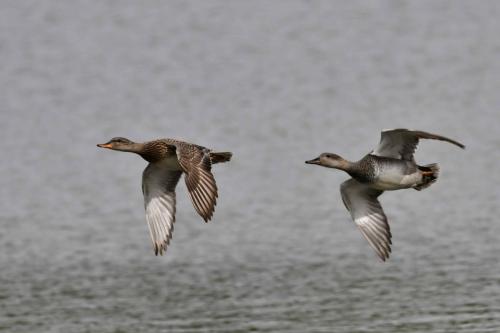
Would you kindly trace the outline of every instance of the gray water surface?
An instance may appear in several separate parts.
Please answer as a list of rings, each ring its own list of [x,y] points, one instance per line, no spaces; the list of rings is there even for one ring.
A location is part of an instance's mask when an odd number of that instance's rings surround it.
[[[0,204],[0,331],[9,332],[397,332],[499,332],[500,323],[499,161],[500,157],[500,4],[494,1],[149,1],[60,1],[0,1]],[[465,152],[444,142],[422,141],[415,157],[422,164],[439,162],[442,170],[439,181],[424,192],[409,190],[383,194],[381,201],[390,220],[393,236],[393,254],[387,263],[380,262],[352,222],[341,201],[338,187],[348,176],[340,172],[303,164],[323,151],[331,151],[354,161],[377,145],[381,129],[407,126],[446,135],[467,144]],[[207,224],[194,212],[182,180],[178,187],[177,220],[173,240],[165,257],[154,257],[144,217],[140,180],[145,161],[134,155],[101,150],[94,145],[120,135],[139,141],[162,137],[180,138],[234,154],[232,162],[213,167],[220,192],[214,220]]]

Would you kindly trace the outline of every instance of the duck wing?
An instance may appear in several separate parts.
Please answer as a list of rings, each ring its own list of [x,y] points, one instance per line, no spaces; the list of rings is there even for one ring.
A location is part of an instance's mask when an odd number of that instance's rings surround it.
[[[353,179],[349,179],[341,184],[340,188],[342,199],[353,220],[359,228],[361,232],[370,245],[383,262],[388,258],[391,251],[391,236],[390,227],[388,223],[387,218],[377,198],[384,192],[373,189]]]
[[[150,163],[143,172],[142,185],[146,215],[146,220],[149,228],[150,234],[154,247],[155,255],[162,254],[166,249],[171,239],[175,220],[176,204],[176,199],[175,188],[183,171],[171,171]]]
[[[428,133],[423,131],[417,131],[405,129],[395,129],[391,130],[382,131],[380,143],[371,154],[375,155],[411,161],[413,160],[413,155],[420,139],[431,139],[445,141],[453,144],[463,149],[466,147],[463,144],[446,137],[440,135]]]
[[[179,163],[182,169],[185,173],[185,182],[194,207],[200,216],[207,222],[211,219],[215,208],[218,192],[215,180],[211,170],[210,151],[203,147],[192,145],[178,145],[176,150]]]

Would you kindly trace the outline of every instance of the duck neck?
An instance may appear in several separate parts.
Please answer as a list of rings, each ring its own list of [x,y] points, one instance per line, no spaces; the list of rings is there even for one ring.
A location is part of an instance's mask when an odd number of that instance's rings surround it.
[[[352,162],[344,159],[338,168],[339,169],[344,171],[348,173],[350,173],[355,167],[356,162]]]
[[[324,163],[323,165],[327,167],[332,168],[338,169],[349,173],[352,168],[354,163],[344,159],[340,159],[342,160],[329,161],[329,160]]]
[[[126,152],[130,152],[134,153],[141,154],[144,148],[144,144],[140,143],[130,143],[132,144],[127,144],[127,145],[116,150],[118,150]]]

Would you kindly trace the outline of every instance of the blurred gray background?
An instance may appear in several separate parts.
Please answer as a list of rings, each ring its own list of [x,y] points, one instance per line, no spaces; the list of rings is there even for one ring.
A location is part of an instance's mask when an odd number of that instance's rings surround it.
[[[0,332],[497,332],[500,325],[499,203],[500,115],[500,3],[494,1],[4,1],[0,1],[0,219]],[[416,157],[420,164],[439,162],[442,169],[439,181],[427,190],[390,192],[381,197],[393,231],[393,256],[385,264],[378,260],[349,217],[340,199],[339,186],[347,174],[303,164],[326,150],[356,161],[378,144],[381,129],[407,127],[446,135],[468,145],[465,151],[441,142],[421,141]],[[102,150],[94,145],[122,135],[138,142],[163,137],[185,139],[214,149],[234,152],[233,161],[213,168],[221,194],[213,221],[206,225],[192,207],[182,180],[179,184],[177,220],[173,241],[165,257],[154,257],[145,221],[140,183],[145,162],[137,156]]]

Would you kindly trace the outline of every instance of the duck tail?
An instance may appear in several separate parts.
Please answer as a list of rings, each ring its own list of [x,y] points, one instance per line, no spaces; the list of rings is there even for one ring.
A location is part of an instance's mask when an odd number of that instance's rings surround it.
[[[438,177],[439,173],[439,168],[438,164],[435,163],[423,166],[418,166],[418,169],[421,171],[422,175],[422,182],[413,188],[419,191],[424,189],[435,183]]]
[[[210,157],[212,165],[213,164],[217,163],[221,163],[230,161],[232,154],[231,152],[210,152]]]

